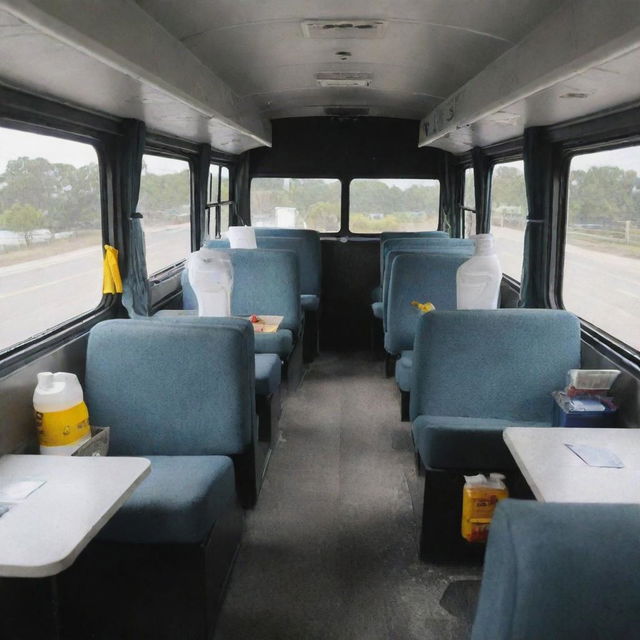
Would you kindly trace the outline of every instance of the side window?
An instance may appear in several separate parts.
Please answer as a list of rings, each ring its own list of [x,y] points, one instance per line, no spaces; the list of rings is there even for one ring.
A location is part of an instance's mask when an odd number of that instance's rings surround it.
[[[251,182],[251,223],[257,227],[275,227],[313,229],[322,232],[337,232],[340,228],[341,184],[337,179],[295,178],[253,178]]]
[[[528,208],[527,204],[524,174],[524,164],[522,160],[497,164],[493,167],[491,190],[491,232],[495,238],[497,251],[500,261],[503,273],[520,282],[521,277],[524,247],[524,235]]]
[[[436,230],[438,225],[440,181],[431,179],[353,179],[350,184],[350,200],[349,223],[350,231],[358,233],[379,233],[383,231],[415,231]]]
[[[210,164],[209,183],[207,208],[208,214],[208,237],[211,238],[219,237],[227,232],[229,227],[231,207],[230,202],[230,196],[229,171],[228,167],[215,164]]]
[[[476,230],[475,196],[474,169],[472,168],[466,168],[464,175],[464,194],[463,198],[464,230],[464,237],[467,238],[475,234]]]
[[[143,159],[138,209],[144,216],[143,222],[145,233],[147,271],[150,275],[185,259],[191,250],[190,228],[191,214],[191,173],[188,161],[181,159],[148,154],[144,154]]]
[[[577,155],[571,159],[569,175],[562,300],[566,308],[634,348],[640,351],[640,332],[638,328],[638,316],[640,305],[640,146]]]
[[[0,128],[0,353],[19,343],[60,325],[97,307],[102,299],[102,246],[100,176],[97,152],[92,145],[39,134]]]

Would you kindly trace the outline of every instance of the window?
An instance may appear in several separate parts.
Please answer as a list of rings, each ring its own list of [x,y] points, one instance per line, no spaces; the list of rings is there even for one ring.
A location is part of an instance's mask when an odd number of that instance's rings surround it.
[[[565,249],[562,299],[565,307],[636,349],[640,351],[640,333],[638,329],[638,317],[640,313],[640,147],[636,146],[574,156],[571,161],[569,175]]]
[[[350,203],[349,224],[351,232],[362,233],[378,233],[384,231],[413,231],[436,230],[438,226],[440,187],[439,180],[411,179],[353,179],[350,185]]]
[[[144,216],[143,222],[145,233],[147,270],[150,275],[186,258],[191,250],[190,222],[191,218],[191,177],[189,163],[185,160],[148,154],[144,154],[143,158],[138,209]]]
[[[524,172],[524,164],[522,160],[497,164],[493,167],[491,191],[491,232],[495,238],[497,252],[503,273],[519,282],[521,277],[524,247],[524,233],[528,209],[527,205]]]
[[[210,164],[208,200],[208,238],[214,238],[219,237],[228,231],[230,220],[230,198],[229,171],[228,167],[215,164]],[[216,231],[216,224],[219,226]]]
[[[251,223],[257,227],[273,227],[313,229],[322,232],[336,232],[340,229],[341,183],[336,179],[288,178],[254,178],[251,182]]]
[[[466,168],[464,174],[464,186],[463,205],[466,209],[463,209],[464,219],[464,237],[468,238],[476,233],[475,193],[474,172],[474,168]],[[469,211],[470,208],[474,211]]]
[[[102,299],[102,247],[100,177],[97,153],[91,145],[33,133],[0,128],[0,352],[97,307]]]

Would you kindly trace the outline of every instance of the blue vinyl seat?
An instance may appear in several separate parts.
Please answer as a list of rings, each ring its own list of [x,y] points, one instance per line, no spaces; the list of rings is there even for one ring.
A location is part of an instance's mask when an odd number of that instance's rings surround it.
[[[382,248],[385,241],[387,240],[399,238],[449,238],[449,234],[444,231],[422,231],[416,232],[399,231],[395,232],[381,232],[379,237],[380,251],[380,273],[382,277],[383,263]],[[382,301],[382,283],[371,291],[371,302],[373,303]]]
[[[506,425],[551,426],[551,391],[564,387],[567,370],[580,367],[580,328],[578,319],[569,312],[558,310],[502,309],[492,310],[435,311],[419,318],[415,339],[411,384],[410,412],[414,442],[426,469],[497,470],[513,464],[502,438],[502,431]]]
[[[61,600],[73,604],[74,613],[69,622],[69,637],[122,637],[175,637],[210,638],[213,634],[217,610],[241,540],[243,517],[239,499],[249,507],[256,499],[255,465],[256,425],[254,397],[254,368],[253,329],[248,321],[235,318],[183,318],[179,323],[172,319],[109,320],[93,327],[88,340],[85,385],[85,397],[93,424],[110,426],[110,455],[143,456],[151,461],[150,473],[60,580]],[[99,600],[99,611],[92,605]]]
[[[93,423],[111,426],[110,453],[114,455],[142,455],[152,460],[152,472],[112,521],[105,535],[111,533],[122,540],[130,530],[136,529],[136,538],[168,535],[157,531],[138,508],[152,501],[157,512],[155,476],[162,485],[164,471],[174,463],[177,480],[187,473],[180,459],[192,455],[191,468],[199,483],[194,487],[184,478],[167,497],[173,512],[181,500],[185,510],[185,522],[194,522],[187,515],[195,499],[190,490],[198,494],[210,481],[210,490],[215,493],[218,480],[225,489],[228,503],[235,503],[235,491],[228,492],[228,466],[232,457],[237,460],[252,456],[256,433],[253,332],[250,322],[234,318],[183,318],[179,323],[173,320],[114,320],[101,323],[92,329],[89,339],[85,382],[87,403]],[[237,477],[239,487],[252,486],[253,479]],[[255,491],[241,497],[245,503],[255,502]],[[156,473],[153,462],[156,456],[165,457]],[[131,524],[138,516],[141,521],[132,529]],[[187,537],[192,541],[195,532],[189,531]]]
[[[508,499],[499,503],[493,518],[486,554],[480,595],[471,640],[538,640],[542,639],[583,640],[629,639],[638,637],[640,626],[640,547],[637,541],[640,534],[640,509],[637,505],[605,504],[541,503]]]
[[[256,249],[229,249],[219,248],[230,255],[233,267],[234,277],[231,306],[231,313],[236,316],[263,315],[279,315],[284,317],[278,332],[256,334],[255,341],[256,353],[276,353],[285,361],[289,358],[300,338],[302,331],[298,258],[294,252]],[[197,309],[197,302],[194,292],[188,282],[188,274],[186,270],[182,273],[183,305],[184,309]]]
[[[580,327],[578,319],[571,313],[558,310],[501,309],[487,310],[432,311],[419,319],[414,343],[410,401],[412,432],[418,462],[425,471],[424,499],[420,545],[422,559],[436,560],[467,551],[459,534],[462,473],[503,471],[510,474],[516,467],[501,435],[506,426],[551,426],[552,401],[551,392],[564,386],[567,370],[580,367]]]
[[[434,304],[437,310],[452,310],[456,308],[456,274],[459,267],[468,259],[466,255],[456,255],[413,253],[399,254],[392,263],[386,319],[386,330],[384,336],[385,350],[390,354],[401,354],[396,364],[395,377],[402,394],[402,420],[409,420],[409,395],[411,388],[411,375],[413,359],[413,347],[418,321],[422,314],[419,309],[411,305],[412,301],[424,302],[428,301]]]

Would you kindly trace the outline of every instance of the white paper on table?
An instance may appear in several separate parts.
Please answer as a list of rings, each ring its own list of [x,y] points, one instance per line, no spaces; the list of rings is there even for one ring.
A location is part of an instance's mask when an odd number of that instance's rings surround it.
[[[565,446],[590,466],[595,467],[618,468],[623,468],[624,465],[617,455],[608,450],[587,445],[578,445],[565,443]]]
[[[7,483],[0,486],[0,502],[6,502],[10,503],[19,502],[27,498],[32,493],[45,484],[46,480],[31,480],[25,479],[23,480],[12,480]]]

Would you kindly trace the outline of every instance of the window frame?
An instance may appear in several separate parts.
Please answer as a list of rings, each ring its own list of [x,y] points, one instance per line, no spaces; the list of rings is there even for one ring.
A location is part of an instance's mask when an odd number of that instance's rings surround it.
[[[550,271],[550,288],[549,295],[551,307],[574,312],[565,306],[563,296],[565,258],[566,252],[570,171],[572,159],[577,156],[637,146],[640,154],[640,134],[604,139],[600,141],[584,140],[580,143],[567,142],[560,145],[560,163],[558,193],[558,206],[553,226],[555,244],[552,248],[552,263]],[[579,316],[584,337],[587,342],[593,346],[605,348],[608,356],[620,363],[621,367],[631,364],[640,369],[640,349],[637,349],[617,338],[604,329]]]
[[[221,210],[223,206],[229,205],[229,215],[228,226],[232,226],[233,209],[235,206],[235,200],[231,198],[232,190],[231,186],[232,176],[232,166],[228,163],[223,161],[211,159],[209,163],[209,178],[207,186],[207,194],[206,201],[204,205],[205,211],[204,230],[205,232],[202,237],[206,237],[210,239],[221,239]],[[227,169],[229,185],[229,200],[222,201],[222,172],[225,167]],[[212,198],[211,167],[218,166],[218,185],[216,199]],[[214,230],[213,238],[210,233],[211,229],[211,210],[215,209]]]
[[[409,176],[405,175],[401,176],[390,176],[385,174],[384,176],[358,175],[350,176],[346,186],[346,219],[344,223],[346,231],[343,235],[341,230],[341,235],[357,238],[379,238],[382,232],[356,232],[351,230],[350,225],[351,209],[350,192],[351,182],[354,180],[430,180],[438,182],[439,193],[438,204],[438,222],[434,231],[439,229],[440,217],[442,206],[442,178],[434,176],[415,175]],[[426,229],[423,231],[429,231],[432,229]]]
[[[249,202],[251,199],[251,192],[254,179],[292,179],[337,180],[341,187],[340,192],[340,229],[336,231],[332,232],[317,231],[321,237],[339,237],[345,235],[343,232],[344,224],[344,201],[345,177],[322,175],[294,174],[293,171],[290,175],[274,174],[264,174],[262,173],[251,175],[249,183]],[[250,210],[250,216],[249,225],[253,224]]]
[[[115,151],[120,134],[118,121],[87,112],[65,105],[60,105],[38,97],[27,95],[12,89],[0,87],[0,102],[3,106],[0,118],[0,127],[70,141],[88,144],[95,150],[98,164],[100,199],[101,244],[120,245],[121,236],[118,231],[119,208],[116,203],[114,182],[115,164]],[[44,354],[88,332],[92,326],[111,316],[116,305],[116,295],[102,294],[98,305],[92,309],[46,329],[10,346],[0,354],[0,376],[6,375]]]

